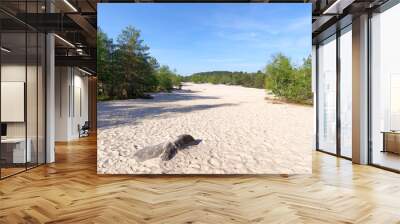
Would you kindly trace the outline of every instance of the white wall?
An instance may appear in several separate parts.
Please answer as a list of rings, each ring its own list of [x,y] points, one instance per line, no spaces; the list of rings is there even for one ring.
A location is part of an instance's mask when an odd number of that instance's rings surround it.
[[[69,68],[65,67],[56,67],[55,70],[55,128],[55,141],[67,141],[69,137],[68,135],[69,131],[69,123],[68,125],[69,117],[69,94],[68,96],[70,81]]]
[[[26,100],[24,95],[25,91],[24,85],[19,89],[14,89],[14,91],[18,91],[18,93],[11,93],[13,90],[7,91],[2,87],[2,99],[14,100],[7,106],[4,105],[4,101],[2,101],[2,114],[9,113],[19,114],[19,120],[14,122],[5,122],[7,125],[7,137],[11,138],[15,137],[19,138],[27,136],[31,143],[30,147],[32,151],[32,161],[35,162],[37,158],[39,163],[44,163],[45,155],[45,142],[44,137],[45,133],[44,106],[45,93],[43,80],[44,76],[41,66],[31,65],[25,66],[25,64],[10,63],[8,64],[4,63],[1,67],[2,82],[2,86],[8,82],[14,83],[17,82],[26,84]],[[18,102],[6,94],[23,94],[19,97],[22,101]],[[24,116],[26,111],[26,121]],[[16,107],[18,103],[20,107]],[[13,86],[12,88],[17,88]]]
[[[12,81],[25,82],[25,76],[26,72],[25,70],[26,68],[24,63],[24,65],[14,64],[3,64],[1,67],[1,81]],[[7,125],[7,137],[25,137],[25,122],[8,122]],[[7,108],[1,108],[1,110],[7,110]]]
[[[18,81],[25,82],[25,77],[26,73],[25,68],[26,70],[25,64],[21,65],[15,64],[3,64],[1,67],[1,75],[2,81]]]
[[[78,125],[82,126],[88,119],[88,78],[81,72],[78,69],[70,67],[56,67],[56,72],[55,111],[56,128],[55,141],[67,141],[79,138]]]
[[[1,84],[1,122],[25,122],[24,114],[25,108],[24,102],[25,103],[25,82],[6,82],[2,81]]]
[[[85,122],[86,121],[88,121],[88,77],[83,73],[76,69],[75,70],[75,79],[74,84],[76,88],[75,89],[75,100],[77,100],[77,96],[78,92],[76,92],[77,88],[79,88],[81,92],[80,95],[81,114],[77,109],[77,107],[75,107],[75,118],[73,121],[73,130],[74,130],[73,134],[74,138],[78,138],[79,137],[78,128],[77,130],[78,123],[81,127]]]
[[[19,64],[3,64],[1,67],[1,81],[5,82],[10,81],[25,82],[26,68],[25,64],[21,65]],[[7,122],[7,133],[8,137],[25,137],[25,126],[26,126],[25,122]],[[1,108],[1,110],[7,110],[7,108]],[[30,70],[30,68],[27,69]]]
[[[82,73],[75,69],[74,72],[75,73],[74,78],[74,96],[71,96],[75,99],[75,104],[74,108],[75,112],[72,120],[71,121],[71,126],[73,127],[71,131],[72,136],[77,137],[79,137],[78,129],[77,126],[80,125],[82,126],[85,122],[86,121],[88,121],[88,79],[86,76],[82,76]],[[81,101],[80,103],[77,101]],[[77,74],[78,71],[78,76]]]

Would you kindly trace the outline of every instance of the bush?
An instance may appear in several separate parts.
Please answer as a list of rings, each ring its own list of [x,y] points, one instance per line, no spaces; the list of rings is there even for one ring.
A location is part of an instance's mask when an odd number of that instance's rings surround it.
[[[210,72],[205,72],[195,73],[187,77],[185,77],[184,81],[190,81],[196,83],[207,83],[218,84],[235,85],[239,85],[247,87],[260,88],[264,88],[264,82],[265,74],[260,71],[256,73],[237,72],[225,71],[212,71]]]
[[[160,73],[162,74],[158,74],[157,77],[159,83],[158,86],[158,91],[171,91],[173,88],[173,84],[171,79],[166,74]]]
[[[182,78],[174,72],[170,70],[168,66],[162,66],[157,72],[158,90],[159,91],[169,91],[173,90],[174,86],[178,88],[181,84],[181,80]]]
[[[290,102],[301,103],[305,103],[307,104],[312,103],[311,78],[311,56],[304,60],[303,65],[298,68],[294,67],[290,61],[287,57],[281,54],[277,54],[277,55],[273,57],[272,63],[268,64],[266,70],[267,74],[267,78],[265,80],[265,88],[273,93],[273,94]]]

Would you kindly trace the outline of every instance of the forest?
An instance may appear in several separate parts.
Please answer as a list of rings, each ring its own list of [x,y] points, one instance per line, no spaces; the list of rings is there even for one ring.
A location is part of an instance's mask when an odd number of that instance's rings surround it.
[[[97,41],[97,58],[98,80],[97,84],[98,94],[98,100],[132,99],[133,98],[149,98],[148,92],[167,91],[172,91],[175,86],[179,86],[181,77],[174,71],[165,65],[160,66],[156,59],[150,55],[149,48],[140,37],[140,31],[131,26],[127,26],[117,38],[116,42],[108,37],[100,28],[98,28]]]
[[[97,38],[97,58],[98,80],[98,100],[107,100],[141,98],[151,98],[148,93],[164,91],[169,92],[181,86],[181,82],[208,83],[216,84],[237,85],[248,87],[265,89],[271,92],[277,97],[289,102],[308,104],[312,104],[311,75],[311,56],[307,57],[300,66],[296,66],[288,57],[280,53],[274,55],[264,69],[253,73],[249,73],[240,71],[216,71],[195,73],[189,76],[180,76],[176,71],[171,69],[166,65],[160,65],[156,59],[150,55],[150,48],[146,46],[140,36],[140,31],[131,26],[127,26],[119,35],[116,41],[107,37],[107,36],[99,27]]]
[[[205,72],[195,73],[189,76],[183,78],[183,81],[198,83],[226,84],[227,85],[238,85],[246,87],[259,88],[264,88],[266,74],[260,71],[258,71],[255,73],[238,72],[224,71],[213,71],[211,72]]]
[[[206,72],[196,73],[183,78],[182,80],[187,82],[220,84],[233,85],[238,85],[246,87],[259,88],[264,88],[268,91],[270,91],[276,96],[286,101],[290,102],[308,104],[312,104],[311,75],[311,56],[303,60],[302,65],[296,67],[289,57],[279,53],[272,57],[271,62],[266,65],[264,71],[258,71],[255,73],[220,71]]]

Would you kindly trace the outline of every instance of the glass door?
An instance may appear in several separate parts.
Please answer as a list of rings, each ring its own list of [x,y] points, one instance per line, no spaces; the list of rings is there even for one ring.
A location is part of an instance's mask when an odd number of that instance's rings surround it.
[[[318,85],[317,89],[318,93],[318,101],[317,105],[318,115],[318,149],[330,153],[336,154],[336,116],[336,78],[337,74],[336,69],[336,35],[333,35],[319,45],[317,55],[318,53],[318,59],[317,63],[318,69]]]
[[[400,34],[397,27],[400,20],[400,3],[380,13],[374,14],[371,20],[371,56],[372,62],[371,81],[370,116],[371,124],[370,135],[372,142],[370,153],[370,161],[375,165],[395,170],[400,171],[400,76],[400,66],[398,54],[400,51]]]

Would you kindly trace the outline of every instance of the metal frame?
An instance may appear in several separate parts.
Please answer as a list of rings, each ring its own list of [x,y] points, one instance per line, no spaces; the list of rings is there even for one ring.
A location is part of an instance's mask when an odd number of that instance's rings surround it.
[[[340,106],[341,100],[340,94],[341,88],[340,90],[341,74],[341,66],[340,61],[341,63],[340,52],[340,37],[345,33],[341,32],[349,26],[353,24],[351,23],[347,24],[342,27],[338,23],[333,26],[335,26],[336,32],[330,35],[325,37],[317,43],[316,48],[316,96],[317,94],[316,101],[316,149],[317,151],[349,160],[352,160],[352,158],[342,155],[341,150],[341,118],[340,114],[341,110]],[[335,38],[331,41],[336,41],[336,152],[334,153],[324,150],[319,147],[319,106],[318,108],[319,102],[319,55],[318,51],[320,43],[321,43],[332,37],[335,34]]]
[[[47,105],[47,80],[47,37],[46,39],[47,34],[39,31],[25,23],[25,30],[21,33],[25,33],[25,71],[24,98],[25,96],[24,102],[25,138],[25,169],[11,174],[3,177],[2,170],[3,168],[0,167],[0,180],[2,180],[27,171],[34,168],[38,167],[47,163],[47,115],[46,111]],[[27,69],[28,61],[28,34],[28,30],[32,30],[36,34],[36,96],[37,101],[36,102],[36,138],[37,142],[36,149],[36,162],[31,164],[33,166],[28,166],[27,158],[28,156],[26,152],[28,147],[27,142],[28,129],[27,118],[28,113],[27,110],[27,95],[28,67]],[[44,100],[43,98],[44,116],[42,121],[44,124],[44,133],[43,139],[44,143],[43,147],[44,159],[43,163],[39,163],[39,105],[39,77],[39,68],[38,70],[39,62],[39,33],[46,34],[43,36],[42,43],[45,51],[40,52],[45,54],[41,57],[44,59],[44,69],[42,69],[42,74],[43,78],[42,81],[44,84]],[[0,53],[0,68],[2,65],[2,59]],[[0,45],[1,43],[1,37],[3,32],[0,32]],[[0,70],[0,82],[1,80],[1,68]],[[1,154],[1,143],[0,145],[0,156]],[[25,12],[27,8],[25,4]],[[36,7],[38,12],[38,4]],[[0,94],[0,101],[1,99],[1,92]],[[25,13],[25,18],[27,15]],[[37,3],[40,1],[36,1]],[[1,91],[1,84],[0,89]],[[1,118],[0,121],[1,124]]]
[[[28,167],[27,164],[28,159],[27,150],[28,147],[27,142],[28,144],[27,138],[28,130],[27,111],[27,91],[28,71],[28,26],[25,22],[25,82],[24,107],[25,107],[24,110],[25,130],[25,169],[26,171]],[[27,12],[27,2],[25,2],[25,12]],[[27,13],[25,13],[25,21],[27,18]]]
[[[337,87],[336,100],[336,129],[336,147],[337,145],[336,154],[319,148],[319,106],[316,107],[316,150],[327,154],[350,160],[353,159],[342,155],[340,141],[341,143],[340,132],[341,134],[340,113],[340,77],[341,73],[340,62],[340,36],[343,34],[340,32],[352,23],[348,24],[343,27],[336,26],[340,21],[340,20],[335,24],[337,32],[330,35],[323,32],[314,39],[318,40],[316,44],[316,105],[319,105],[319,95],[318,91],[319,81],[319,57],[318,52],[319,44],[332,36],[336,34],[336,60],[337,78],[336,83]],[[368,122],[367,126],[368,130],[368,165],[393,172],[400,173],[400,170],[373,163],[373,152],[372,129],[372,91],[373,93],[372,84],[372,52],[373,54],[372,45],[372,30],[371,21],[373,12],[381,13],[400,3],[400,0],[389,0],[382,5],[376,8],[365,11],[368,13],[368,28],[367,33],[368,49],[367,62],[368,70],[367,68],[368,96],[367,94],[368,102]],[[331,33],[332,33],[333,26],[325,29]]]
[[[368,88],[367,93],[368,91],[367,100],[367,109],[368,107],[367,114],[368,123],[367,125],[368,131],[367,129],[368,135],[368,156],[367,161],[368,159],[368,164],[373,164],[372,161],[373,152],[372,145],[372,99],[371,95],[372,91],[372,66],[371,62],[372,50],[372,44],[371,39],[372,41],[371,25],[372,13],[370,12],[368,13],[368,17],[367,44],[368,47],[367,60],[368,67],[367,72],[368,72],[367,77]]]
[[[319,107],[317,106],[319,102],[319,64],[318,65],[319,57],[319,44],[316,45],[316,50],[315,54],[316,54],[315,64],[316,70],[315,75],[316,81],[315,86],[316,100],[315,104],[316,108],[316,140],[315,138],[316,146],[317,151],[319,148]]]
[[[341,29],[340,31],[339,26],[337,23],[336,36],[336,153],[340,158],[341,154],[341,110],[340,106],[341,100],[341,91],[340,87],[341,83],[341,75],[340,54],[340,45]]]

